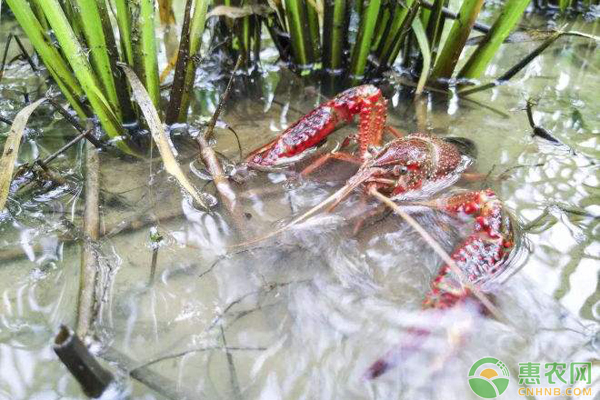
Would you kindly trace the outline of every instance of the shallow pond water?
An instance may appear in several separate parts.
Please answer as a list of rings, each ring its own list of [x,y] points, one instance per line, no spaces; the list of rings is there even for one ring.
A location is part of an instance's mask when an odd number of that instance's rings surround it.
[[[562,38],[507,85],[471,96],[477,102],[426,98],[416,103],[399,90],[390,92],[389,121],[402,132],[425,130],[444,136],[470,137],[478,146],[478,159],[473,169],[487,178],[458,184],[466,188],[490,187],[502,198],[524,231],[521,256],[500,281],[487,288],[506,321],[485,317],[466,306],[443,312],[420,311],[420,305],[441,260],[402,219],[386,212],[372,219],[357,235],[351,232],[356,215],[366,211],[358,195],[352,196],[331,214],[322,214],[250,250],[232,248],[240,239],[219,208],[210,215],[195,209],[158,162],[123,160],[112,154],[101,154],[101,239],[94,245],[100,259],[101,307],[96,318],[94,352],[114,361],[107,353],[118,351],[132,359],[129,369],[146,367],[168,379],[180,395],[208,399],[453,399],[478,398],[469,390],[466,373],[475,360],[490,355],[503,361],[510,369],[511,385],[503,398],[518,398],[518,362],[594,362],[592,392],[600,390],[598,357],[600,342],[598,160],[600,61],[595,47],[582,38]],[[52,165],[68,178],[65,186],[36,189],[10,199],[8,211],[0,217],[0,399],[86,398],[53,353],[50,345],[60,324],[74,325],[79,283],[80,248],[76,241],[83,210],[82,146],[77,147]],[[353,171],[348,165],[334,164],[305,179],[278,173],[256,173],[235,187],[245,213],[243,233],[247,238],[266,234],[332,194]],[[261,99],[234,99],[222,119],[238,133],[245,153],[268,140],[323,99],[284,71],[265,72]],[[53,152],[75,133],[66,122],[42,107],[33,120],[19,157],[22,162]],[[27,90],[32,98],[45,90],[42,79],[31,73],[23,61],[10,65],[0,87],[0,113],[9,119],[23,106],[20,92]],[[373,382],[362,379],[368,366],[404,339],[412,329],[430,329],[429,339],[397,368]],[[440,214],[420,209],[413,214],[449,252],[464,237],[466,227]],[[173,137],[183,165],[198,188],[206,185],[201,167],[192,161],[195,150],[183,129],[176,129]],[[506,45],[484,78],[490,80],[532,50],[538,43],[526,42]],[[538,98],[533,118],[565,145],[557,145],[532,136],[524,109],[527,98]],[[123,384],[104,397],[164,398],[137,381],[122,379]],[[206,80],[199,78],[198,100],[204,111],[191,125],[197,128],[213,110],[219,96]],[[239,161],[237,142],[222,126],[216,133],[216,149],[233,162]],[[152,279],[153,231],[163,236],[157,251],[156,271]],[[337,131],[328,147],[356,130],[354,125]],[[593,31],[598,24],[575,23],[573,29]]]

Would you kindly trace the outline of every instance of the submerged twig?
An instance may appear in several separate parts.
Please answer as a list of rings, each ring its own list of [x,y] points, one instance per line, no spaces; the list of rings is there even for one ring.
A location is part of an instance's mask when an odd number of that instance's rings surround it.
[[[392,209],[395,213],[402,217],[412,228],[416,230],[427,243],[442,259],[450,268],[453,273],[458,277],[461,284],[471,292],[497,320],[506,323],[508,322],[493,303],[477,288],[468,281],[464,274],[449,255],[445,251],[420,224],[400,207],[390,199],[373,188],[368,193],[372,195]]]
[[[165,397],[172,400],[192,400],[198,398],[197,393],[189,393],[180,389],[177,383],[155,372],[147,366],[135,367],[139,363],[122,353],[113,348],[108,348],[99,356],[108,361],[114,363],[132,378],[136,380]]]
[[[33,72],[38,72],[38,69],[28,53],[27,52],[23,44],[20,39],[17,35],[13,35],[14,38],[23,56],[30,66]]]
[[[5,45],[3,54],[2,59],[0,63],[0,81],[2,80],[5,68],[7,55],[8,55],[8,51],[13,35],[14,34],[9,34]]]
[[[91,127],[78,135],[58,150],[44,159],[45,160],[39,160],[35,162],[44,168],[47,168],[47,165],[57,157],[76,144],[82,139],[91,137],[91,135],[94,129],[95,128]]]
[[[241,400],[242,396],[239,383],[235,366],[232,355],[228,348],[227,349],[227,344],[225,335],[222,324],[220,328],[221,339],[223,343],[223,347],[222,348],[225,353],[227,360],[228,367],[230,375],[230,381],[233,392],[236,399]]]
[[[113,375],[107,370],[102,367],[90,352],[78,336],[70,329],[62,324],[59,332],[55,338],[53,349],[62,362],[76,379],[79,383],[84,393],[88,396],[94,398],[100,397],[109,385],[114,379]]]
[[[96,305],[96,284],[99,267],[98,254],[94,248],[94,244],[99,238],[99,196],[100,186],[99,181],[100,177],[98,153],[92,145],[88,144],[86,150],[85,206],[84,217],[84,231],[85,237],[82,246],[79,295],[77,311],[77,333],[82,337],[87,336],[94,321],[94,317]]]
[[[53,98],[48,98],[49,103],[54,107],[56,111],[60,113],[63,117],[67,121],[81,134],[85,133],[84,137],[89,141],[97,148],[103,148],[103,144],[90,133],[93,131],[91,128],[86,130],[76,118],[74,117]],[[81,139],[80,137],[77,141]],[[72,143],[74,144],[78,142]]]
[[[10,120],[1,116],[0,117],[0,122],[2,122],[8,125],[12,125],[13,123],[14,122]]]
[[[214,150],[213,150],[208,141],[212,134],[217,121],[230,92],[235,73],[243,60],[240,55],[232,73],[226,89],[205,131],[197,135],[196,140],[200,150],[200,157],[211,175],[217,191],[224,206],[230,215],[233,223],[234,223],[239,234],[243,237],[245,236],[244,221],[244,217],[233,189],[232,189]]]
[[[139,369],[146,368],[157,363],[171,359],[183,357],[192,354],[202,352],[218,350],[237,351],[263,351],[267,349],[266,347],[247,347],[225,346],[206,346],[204,347],[199,347],[190,349],[176,353],[170,354],[153,359],[137,367],[130,372],[133,373]]]

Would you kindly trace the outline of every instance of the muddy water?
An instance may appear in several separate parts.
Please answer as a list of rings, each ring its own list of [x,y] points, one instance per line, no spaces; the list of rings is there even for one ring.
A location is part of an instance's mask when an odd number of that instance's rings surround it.
[[[480,316],[468,307],[443,312],[420,312],[420,304],[441,261],[409,226],[389,213],[378,213],[355,235],[352,231],[357,217],[376,206],[354,194],[332,214],[321,214],[304,224],[250,250],[230,247],[238,242],[235,230],[219,208],[210,215],[195,209],[157,162],[123,160],[111,154],[101,154],[101,224],[104,237],[96,244],[102,270],[99,287],[102,306],[96,319],[94,350],[99,354],[114,348],[133,360],[129,368],[147,366],[170,380],[180,393],[196,393],[192,398],[301,399],[475,398],[465,378],[472,363],[485,355],[501,359],[510,369],[511,383],[503,398],[518,398],[518,362],[581,362],[597,360],[600,317],[598,219],[598,111],[596,103],[600,82],[598,55],[583,39],[569,38],[558,42],[507,85],[471,96],[473,101],[425,99],[417,105],[399,92],[390,94],[390,122],[402,131],[427,130],[439,135],[468,137],[476,142],[479,156],[473,170],[485,178],[459,184],[467,188],[492,187],[523,227],[522,254],[504,277],[488,288],[505,321]],[[49,345],[60,323],[74,325],[79,279],[80,249],[69,237],[78,236],[83,207],[82,146],[56,161],[54,167],[68,178],[64,186],[39,189],[10,199],[9,212],[0,216],[0,399],[85,398],[75,382],[56,359]],[[332,194],[353,171],[351,165],[329,165],[308,179],[276,173],[255,173],[243,183],[234,185],[245,212],[244,231],[250,237],[266,234]],[[246,152],[265,142],[320,101],[314,91],[301,87],[290,75],[276,71],[265,74],[262,100],[237,98],[222,119],[236,131]],[[52,152],[74,133],[67,123],[43,107],[34,120],[21,152],[21,162]],[[2,115],[11,118],[22,105],[21,92],[43,93],[46,89],[25,63],[17,62],[10,67],[0,86]],[[432,332],[423,346],[391,372],[372,382],[362,379],[367,366],[407,337],[407,331],[418,327]],[[438,213],[414,209],[414,215],[449,252],[464,236],[468,227]],[[183,129],[173,134],[183,165],[197,186],[213,192],[200,167],[188,159],[196,150]],[[489,67],[485,80],[497,75],[536,46],[535,42],[506,45],[497,63]],[[563,146],[532,137],[524,109],[527,98],[539,99],[534,114],[535,122],[551,132]],[[123,380],[107,397],[164,398],[136,381]],[[219,128],[216,135],[218,151],[233,162],[239,161],[237,143],[228,130]],[[214,108],[217,95],[205,78],[196,96],[205,110],[192,125],[197,127]],[[351,125],[336,133],[328,147],[356,130]],[[573,29],[592,31],[595,27],[579,22]],[[154,247],[158,252],[154,278],[151,269]],[[163,237],[158,245],[150,239],[155,231]],[[596,364],[593,391],[600,390]]]

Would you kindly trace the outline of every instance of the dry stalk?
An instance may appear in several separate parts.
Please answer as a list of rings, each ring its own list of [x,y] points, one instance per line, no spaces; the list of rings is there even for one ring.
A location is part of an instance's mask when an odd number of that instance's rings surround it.
[[[244,224],[245,219],[238,200],[234,191],[229,183],[228,177],[226,176],[214,150],[210,145],[208,141],[212,134],[217,121],[225,103],[228,99],[235,73],[241,64],[243,58],[240,56],[237,61],[225,91],[204,133],[198,135],[196,140],[200,150],[200,157],[213,179],[218,194],[222,202],[238,232],[242,238],[246,236],[247,228],[247,224]]]
[[[84,229],[84,240],[82,246],[79,298],[78,301],[76,330],[79,337],[85,337],[89,333],[94,317],[96,284],[99,267],[98,254],[94,248],[94,244],[99,238],[99,228],[100,224],[99,215],[99,155],[95,149],[88,141],[86,144],[86,169],[85,192]]]
[[[78,336],[70,329],[63,325],[55,338],[53,349],[63,363],[80,384],[83,391],[87,396],[94,398],[100,397],[108,386],[114,379],[113,375],[107,370],[102,367],[90,352]]]
[[[120,368],[129,374],[131,378],[136,380],[166,398],[173,400],[193,400],[198,398],[197,393],[187,392],[180,388],[177,383],[155,372],[148,366],[144,366],[136,367],[139,363],[122,353],[113,348],[107,348],[100,356],[105,360],[114,363]]]

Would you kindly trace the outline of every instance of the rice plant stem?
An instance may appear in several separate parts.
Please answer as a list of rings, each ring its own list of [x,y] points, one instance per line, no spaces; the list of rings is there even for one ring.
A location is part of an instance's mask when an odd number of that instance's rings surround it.
[[[210,0],[196,0],[195,3],[194,11],[189,32],[189,56],[192,57],[196,56],[200,51],[202,41],[202,37],[205,25],[207,11]],[[187,121],[187,117],[191,93],[193,89],[196,73],[197,66],[193,60],[189,60],[186,66],[184,83],[181,100],[178,121],[183,122]]]
[[[347,47],[348,31],[348,26],[350,14],[349,5],[346,0],[330,0],[325,2],[324,15],[323,40],[323,67],[331,73],[340,73],[344,66],[344,59],[343,54]]]
[[[120,36],[120,42],[123,54],[124,61],[132,68],[134,65],[134,59],[131,34],[132,30],[131,21],[131,13],[127,0],[115,0],[116,12],[116,18]]]
[[[140,17],[143,61],[145,74],[145,86],[151,99],[156,107],[159,107],[160,92],[158,66],[155,30],[155,13],[154,0],[135,0],[141,2],[141,15]]]
[[[556,40],[566,32],[557,31],[540,45],[506,72],[502,75],[492,82],[467,89],[462,90],[457,93],[461,96],[464,96],[494,87],[502,84],[509,80],[540,54]]]
[[[450,78],[452,75],[460,55],[469,36],[472,27],[479,13],[483,4],[483,0],[465,0],[462,5],[458,15],[458,19],[454,21],[453,25],[442,49],[434,65],[431,78],[435,80],[441,78]]]
[[[405,26],[404,24],[405,20],[409,13],[413,0],[406,0],[406,4],[395,4],[392,14],[391,20],[387,27],[382,39],[376,52],[376,55],[379,62],[384,67],[389,65],[394,61],[390,59],[393,51],[397,44],[402,41],[404,36],[401,28]]]
[[[189,53],[190,25],[191,12],[193,0],[187,0],[185,7],[184,16],[181,33],[181,37],[172,86],[171,88],[169,105],[166,113],[165,124],[170,125],[177,121],[180,114],[181,101],[184,88],[185,75],[187,64],[191,62]]]
[[[531,0],[508,0],[505,4],[502,12],[493,25],[490,31],[479,45],[473,54],[469,58],[457,76],[460,78],[475,79],[480,77],[491,60],[497,52],[500,46],[510,33],[521,17],[525,9],[529,4]]]
[[[92,66],[97,77],[101,84],[107,100],[109,104],[120,122],[122,119],[121,110],[113,77],[112,67],[108,50],[107,39],[103,27],[99,9],[96,0],[75,0],[80,13],[77,14],[82,17],[85,14],[85,22],[81,24],[90,52]]]
[[[103,127],[108,135],[112,138],[119,138],[123,132],[120,121],[102,93],[101,89],[89,63],[85,52],[79,43],[62,9],[58,0],[45,0],[44,11],[64,52],[70,55],[69,60],[71,66],[86,95],[94,111],[98,116]],[[119,140],[116,145],[122,150],[130,154],[135,154],[124,141]]]
[[[73,75],[66,61],[53,45],[51,40],[31,9],[30,3],[24,0],[6,0],[15,17],[26,34],[34,48],[46,66],[49,72],[59,86],[62,92],[77,112],[80,117],[85,118],[88,112],[79,99],[83,96],[83,92],[76,79]]]
[[[294,59],[296,65],[301,69],[306,69],[313,60],[311,57],[312,53],[308,22],[306,12],[304,1],[296,0],[285,0],[285,8],[292,45],[292,52]]]
[[[306,1],[306,12],[308,23],[312,54],[311,56],[313,61],[319,59],[320,55],[320,49],[321,45],[320,38],[320,32],[319,21],[317,12],[316,7],[316,1]]]
[[[475,22],[473,26],[473,29],[483,33],[488,33],[491,29],[491,27],[483,23]],[[442,10],[442,14],[446,17],[450,19],[454,20],[458,19],[458,15],[447,8],[443,6]],[[434,9],[434,4],[425,0],[420,0],[421,5],[425,8],[430,9]]]
[[[363,78],[367,62],[367,58],[371,49],[372,41],[381,5],[381,0],[373,0],[368,3],[361,16],[360,27],[357,36],[356,42],[353,48],[350,63],[349,76],[352,83],[356,83]]]

